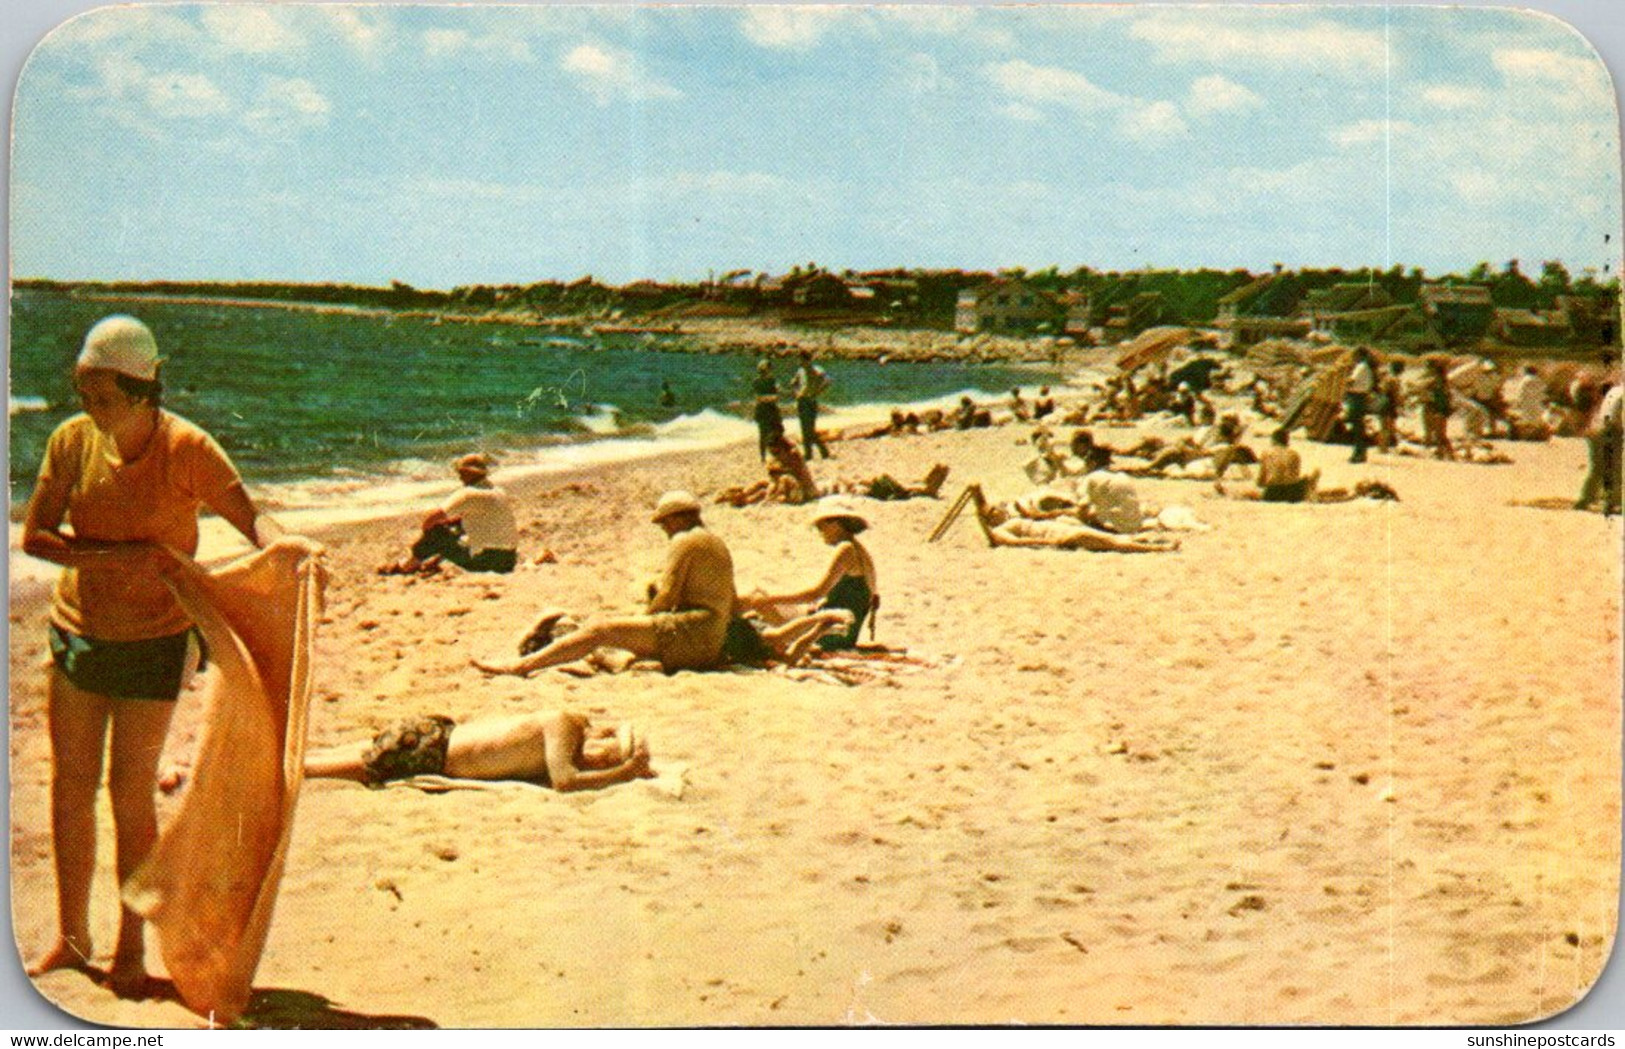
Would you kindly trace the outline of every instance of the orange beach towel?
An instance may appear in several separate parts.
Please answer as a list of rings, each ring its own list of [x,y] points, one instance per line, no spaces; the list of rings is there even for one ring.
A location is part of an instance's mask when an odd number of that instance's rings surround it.
[[[231,1022],[248,1003],[253,976],[265,943],[302,780],[314,626],[319,617],[324,575],[317,545],[292,537],[211,573],[185,558],[168,581],[205,638],[215,670],[205,691],[203,729],[190,785],[148,859],[122,887],[126,903],[149,920],[157,935],[165,965],[186,1006],[216,1022]]]

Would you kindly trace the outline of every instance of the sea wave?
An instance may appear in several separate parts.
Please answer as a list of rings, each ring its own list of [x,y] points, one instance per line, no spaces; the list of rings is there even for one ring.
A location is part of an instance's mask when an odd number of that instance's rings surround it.
[[[24,395],[8,395],[8,415],[15,415],[28,412],[38,412],[50,410],[50,403],[43,397]]]

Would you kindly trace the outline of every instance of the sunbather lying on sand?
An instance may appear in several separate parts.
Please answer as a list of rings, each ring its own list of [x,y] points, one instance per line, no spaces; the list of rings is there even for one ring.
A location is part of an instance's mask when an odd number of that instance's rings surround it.
[[[771,663],[797,666],[803,663],[812,646],[829,635],[852,632],[853,615],[839,608],[821,608],[815,612],[771,623],[737,614],[731,616],[723,642],[719,666],[740,665],[759,666]],[[519,639],[516,650],[522,658],[543,650],[557,640],[564,640],[581,629],[579,622],[567,613],[556,609],[545,612]],[[632,665],[639,658],[635,653],[601,647],[583,656],[578,667],[560,667],[566,672],[588,677],[600,671],[620,672]]]
[[[800,501],[800,484],[775,461],[770,459],[766,465],[768,477],[745,486],[731,486],[718,492],[713,500],[717,503],[740,507],[768,502],[796,503]]]
[[[647,741],[635,735],[631,725],[593,724],[586,715],[570,712],[485,716],[460,724],[447,717],[432,715],[404,721],[382,731],[369,743],[354,743],[305,755],[305,777],[346,779],[378,787],[389,781],[423,775],[482,780],[518,780],[536,782],[562,792],[596,789],[653,775]]]
[[[1042,547],[1128,553],[1169,552],[1179,549],[1179,539],[1159,535],[1143,536],[1125,536],[1095,528],[1078,521],[1055,518],[1038,520],[1022,517],[1010,507],[991,505],[978,485],[972,483],[933,537],[939,537],[967,497],[975,506],[978,522],[991,546]]]
[[[916,498],[937,498],[941,487],[951,471],[946,464],[937,463],[925,476],[918,485],[909,485],[899,481],[887,473],[863,480],[842,479],[830,486],[833,492],[859,496],[882,501],[892,501]]]

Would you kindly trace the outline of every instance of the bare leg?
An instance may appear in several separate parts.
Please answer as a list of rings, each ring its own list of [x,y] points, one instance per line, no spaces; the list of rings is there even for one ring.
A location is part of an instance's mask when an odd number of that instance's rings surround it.
[[[307,778],[332,778],[364,782],[364,756],[369,747],[370,743],[353,743],[307,754],[305,758],[304,773]]]
[[[773,648],[783,662],[793,666],[800,663],[811,646],[821,637],[852,622],[852,614],[846,610],[832,609],[806,615],[790,621],[783,626],[762,631],[761,636],[768,645]]]
[[[110,699],[75,688],[54,666],[49,672],[47,691],[49,733],[52,753],[51,801],[53,846],[57,884],[59,935],[53,947],[26,967],[31,976],[57,969],[86,967],[92,958],[92,947],[88,917],[89,896],[95,864],[96,846],[95,798],[101,782],[104,741],[111,710]]]
[[[622,648],[641,658],[649,658],[658,655],[653,621],[648,617],[627,617],[588,624],[576,632],[554,641],[539,651],[516,661],[497,659],[475,659],[471,661],[476,668],[488,674],[510,674],[524,677],[543,668],[576,661],[601,647]]]
[[[130,878],[155,845],[158,835],[155,798],[157,767],[174,710],[174,703],[145,700],[114,700],[109,782],[116,836],[116,868],[120,885]],[[121,905],[119,931],[110,978],[111,988],[122,997],[141,995],[147,979],[144,967],[144,922],[138,914]]]

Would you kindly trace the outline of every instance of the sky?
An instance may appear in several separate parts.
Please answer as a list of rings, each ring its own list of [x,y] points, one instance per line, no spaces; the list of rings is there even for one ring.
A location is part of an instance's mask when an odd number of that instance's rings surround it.
[[[778,273],[811,260],[832,269],[1074,267],[1421,266],[1434,275],[1517,258],[1535,275],[1545,259],[1610,275],[1620,264],[1620,159],[1614,87],[1602,62],[1579,34],[1548,15],[1485,8],[599,7],[182,6],[98,8],[59,26],[29,57],[15,95],[11,229],[13,276],[70,279],[327,281],[439,288],[552,280],[694,280],[740,268]]]

